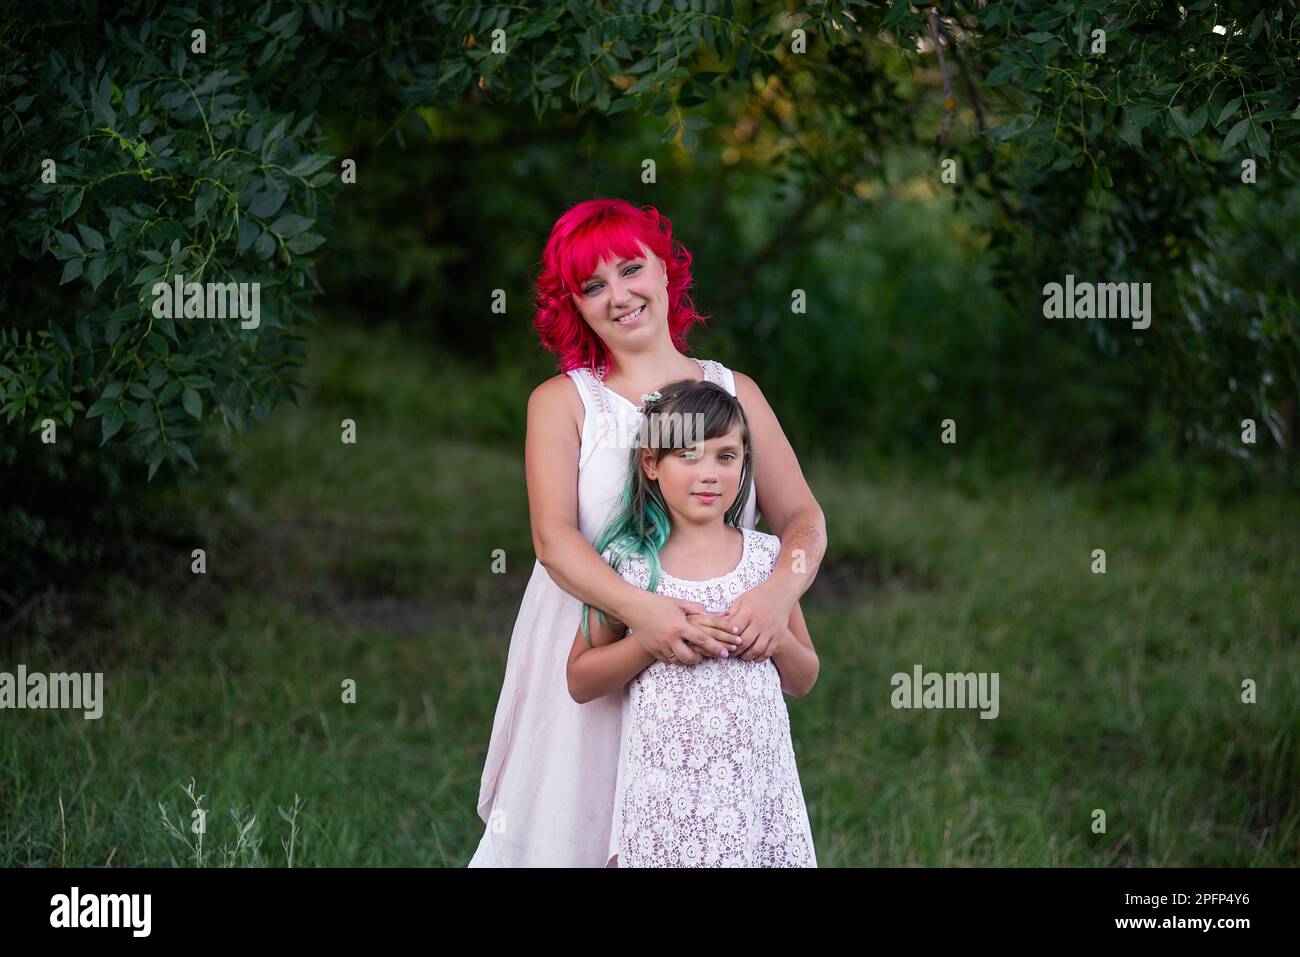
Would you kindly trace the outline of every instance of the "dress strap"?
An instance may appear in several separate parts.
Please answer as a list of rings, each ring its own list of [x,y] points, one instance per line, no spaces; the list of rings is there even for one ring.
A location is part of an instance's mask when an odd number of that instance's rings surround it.
[[[587,366],[569,370],[569,375],[579,387],[580,394],[585,393],[584,402],[589,408],[594,407],[600,414],[609,413],[610,411],[604,391],[595,374]]]
[[[697,363],[701,366],[705,380],[726,388],[726,383],[724,373],[724,369],[720,362],[713,360],[708,360],[696,359]]]
[[[573,371],[583,373],[584,381],[588,386],[597,403],[597,407],[603,414],[610,411],[606,389],[603,384],[608,372],[607,366],[602,363],[594,372],[586,367]],[[719,361],[695,358],[703,373],[704,380],[722,386],[734,395],[734,388],[729,384],[727,370]]]

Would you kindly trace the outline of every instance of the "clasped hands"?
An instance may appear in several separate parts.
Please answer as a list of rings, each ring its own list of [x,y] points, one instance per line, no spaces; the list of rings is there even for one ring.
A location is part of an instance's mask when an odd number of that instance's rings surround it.
[[[789,617],[795,600],[778,590],[765,585],[758,585],[738,597],[726,611],[717,614],[706,611],[697,603],[668,599],[687,623],[714,640],[718,645],[708,645],[680,635],[667,641],[663,641],[664,619],[656,621],[660,635],[637,635],[642,646],[658,660],[669,663],[696,664],[705,657],[725,657],[719,652],[725,647],[727,658],[736,657],[746,661],[765,660],[780,652],[788,630]]]

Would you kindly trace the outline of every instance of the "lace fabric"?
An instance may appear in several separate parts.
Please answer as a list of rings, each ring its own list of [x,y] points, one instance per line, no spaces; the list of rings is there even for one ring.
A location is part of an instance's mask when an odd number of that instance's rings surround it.
[[[693,667],[656,662],[630,682],[624,692],[618,792],[610,848],[620,867],[738,866],[743,867],[816,867],[815,851],[798,774],[779,672],[772,660],[706,659]],[[728,574],[701,581],[683,580],[661,571],[658,593],[701,603],[708,611],[723,612],[739,595],[770,577],[781,545],[777,537],[743,527],[744,543],[740,565]],[[644,560],[634,557],[619,569],[625,579],[645,589],[650,575]]]
[[[613,414],[609,404],[609,395],[613,395],[622,402],[632,405],[626,398],[612,391],[604,384],[608,373],[607,367],[602,364],[594,370],[584,368],[579,370],[583,376],[602,416],[612,418]],[[716,361],[695,359],[702,371],[704,380],[725,387],[722,374],[722,365]]]

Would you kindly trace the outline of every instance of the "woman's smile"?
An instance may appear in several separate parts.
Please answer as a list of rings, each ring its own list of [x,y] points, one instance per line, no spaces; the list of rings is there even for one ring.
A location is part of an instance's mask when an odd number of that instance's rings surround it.
[[[618,324],[626,326],[636,324],[644,316],[646,308],[645,303],[630,312],[624,314],[612,320]]]

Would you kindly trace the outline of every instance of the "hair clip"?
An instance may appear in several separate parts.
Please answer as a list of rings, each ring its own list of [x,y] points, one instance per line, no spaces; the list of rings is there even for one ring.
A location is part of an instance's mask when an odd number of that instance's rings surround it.
[[[643,405],[652,402],[660,401],[663,397],[660,391],[657,390],[651,393],[641,395]]]

